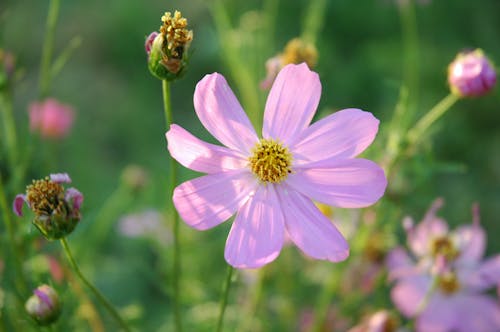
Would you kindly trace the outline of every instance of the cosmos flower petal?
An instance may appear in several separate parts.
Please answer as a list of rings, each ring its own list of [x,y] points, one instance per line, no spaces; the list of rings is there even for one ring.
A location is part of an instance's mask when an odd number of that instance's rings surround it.
[[[445,332],[456,331],[461,319],[457,312],[457,301],[444,297],[438,293],[436,293],[431,298],[429,302],[425,307],[422,312],[417,318],[416,323],[416,331]]]
[[[345,260],[349,255],[349,247],[344,237],[328,218],[320,212],[310,199],[292,189],[285,189],[278,191],[278,193],[285,218],[285,224],[287,232],[291,239],[305,254],[317,259],[322,259],[337,262]]]
[[[188,168],[196,171],[210,174],[224,171],[244,168],[248,162],[246,159],[235,151],[224,147],[211,144],[200,140],[178,125],[171,125],[170,130],[165,134],[168,142],[168,148],[172,157],[176,159],[179,163]]]
[[[375,163],[369,160],[363,159],[344,159],[338,160],[334,158],[317,162],[310,163],[300,168],[296,169],[295,173],[290,174],[286,181],[289,185],[306,196],[322,203],[334,206],[346,208],[357,208],[369,206],[379,200],[384,193],[387,184],[387,180],[383,170]]]
[[[495,255],[495,256],[488,258],[472,271],[468,274],[464,273],[463,274],[466,278],[466,282],[468,287],[477,291],[481,291],[486,290],[500,284],[500,255]],[[464,271],[468,272],[467,270]]]
[[[409,255],[407,251],[401,247],[397,247],[388,252],[385,261],[388,271],[388,279],[393,280],[417,274],[419,272],[414,263],[412,259]]]
[[[284,220],[275,190],[273,185],[259,187],[254,196],[250,198],[238,213],[231,228],[226,244],[225,251],[225,259],[231,265],[237,268],[257,268],[269,263],[275,259],[279,254],[283,245],[285,229],[284,228]]]
[[[294,152],[294,156],[300,160],[310,161],[313,160],[317,161],[334,157],[342,159],[355,157],[365,150],[373,141],[378,131],[379,121],[371,113],[356,109],[346,109],[334,113],[316,122],[306,129],[298,140],[296,144],[291,148]]]
[[[228,219],[245,203],[248,198],[255,190],[258,184],[250,173],[245,171],[229,171],[225,172],[206,175],[183,183],[174,189],[173,201],[176,208],[183,220],[190,226],[199,230],[205,230],[213,227]]]
[[[484,295],[474,294],[464,294],[460,299],[456,299],[453,307],[457,307],[457,317],[459,317],[459,321],[456,325],[456,332],[462,332],[478,331],[485,332],[495,332],[500,331],[500,307],[497,301]]]
[[[468,262],[472,263],[477,262],[481,260],[484,254],[486,246],[486,237],[483,229],[478,225],[469,225],[465,226],[462,226],[455,230],[455,235],[454,237],[458,243],[458,247],[460,248],[460,254],[458,258],[459,262]]]
[[[57,183],[71,183],[72,180],[71,179],[67,173],[58,173],[54,174],[50,174],[50,180]]]
[[[72,202],[73,206],[73,209],[78,210],[79,210],[83,202],[84,197],[82,193],[76,189],[74,188],[68,188],[66,191],[65,196],[65,200],[68,202]]]
[[[217,73],[213,73],[205,76],[197,85],[194,95],[194,106],[197,115],[204,127],[216,138],[223,144],[229,148],[237,150],[247,156],[252,148],[259,141],[250,121],[223,76]]]
[[[401,313],[407,317],[412,317],[416,312],[426,293],[431,286],[432,282],[430,276],[420,275],[410,277],[404,278],[395,285],[391,291],[391,299]]]
[[[296,138],[308,127],[314,115],[320,100],[321,90],[321,85],[318,74],[309,70],[308,66],[304,63],[298,65],[290,64],[284,67],[277,76],[272,87],[266,102],[263,127],[263,138],[270,138],[279,139],[287,145],[291,145]]]
[[[22,216],[22,208],[24,203],[28,204],[26,197],[26,195],[22,194],[18,194],[15,198],[13,204],[13,209],[14,213],[18,216]]]

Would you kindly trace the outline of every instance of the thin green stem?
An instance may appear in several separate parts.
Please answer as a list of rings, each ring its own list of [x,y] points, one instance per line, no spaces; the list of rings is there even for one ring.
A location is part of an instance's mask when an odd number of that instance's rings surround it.
[[[14,263],[14,268],[17,275],[14,281],[17,289],[20,294],[26,294],[28,290],[27,283],[22,268],[22,261],[19,255],[21,251],[16,240],[15,235],[14,223],[11,217],[10,206],[7,202],[7,200],[2,178],[2,174],[0,172],[0,205],[2,212],[2,217],[5,222],[6,227],[8,235],[9,245],[11,249]]]
[[[17,140],[16,127],[13,115],[12,105],[12,101],[6,90],[4,93],[0,92],[0,112],[2,116],[3,127],[5,143],[8,155],[9,165],[12,172],[16,172],[16,168],[18,160],[18,153]]]
[[[48,14],[46,24],[45,37],[43,47],[40,67],[39,88],[39,96],[41,100],[48,95],[50,87],[52,77],[51,72],[51,62],[53,53],[55,32],[56,25],[59,12],[60,0],[51,0],[49,6]]]
[[[443,99],[437,104],[417,122],[415,126],[408,131],[408,142],[410,147],[416,145],[422,138],[431,125],[435,122],[447,112],[460,98],[460,97],[452,93],[451,93]]]
[[[172,282],[174,309],[174,318],[176,329],[178,332],[182,331],[182,323],[180,303],[180,281],[181,269],[179,223],[179,216],[171,201],[174,189],[177,182],[177,165],[175,159],[170,156],[170,163],[169,167],[170,169],[169,190],[168,194],[169,200],[169,205],[171,208],[173,215],[173,269]],[[162,80],[162,84],[163,100],[166,124],[167,131],[169,128],[173,121],[173,115],[171,105],[170,83],[166,80]]]
[[[223,285],[222,293],[220,301],[220,308],[218,320],[216,330],[216,332],[222,332],[223,328],[223,325],[224,315],[228,300],[230,288],[232,281],[232,277],[234,269],[232,266],[228,265],[226,277],[225,281]]]
[[[81,280],[92,292],[99,301],[107,310],[111,315],[122,330],[127,331],[131,331],[129,327],[121,317],[113,306],[101,293],[98,289],[94,287],[90,281],[82,274],[76,262],[73,257],[67,242],[65,238],[61,238],[60,242],[64,250],[68,260],[72,268],[77,275]]]
[[[302,32],[302,39],[314,45],[316,42],[317,37],[323,26],[326,10],[327,0],[315,0],[310,2],[309,7],[305,16]]]

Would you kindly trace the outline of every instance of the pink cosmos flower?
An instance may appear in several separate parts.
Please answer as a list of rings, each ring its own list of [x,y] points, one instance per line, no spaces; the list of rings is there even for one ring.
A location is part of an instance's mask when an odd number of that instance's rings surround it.
[[[443,202],[438,200],[420,224],[408,230],[408,240],[410,248],[415,257],[420,258],[416,263],[403,248],[396,248],[388,257],[389,277],[398,281],[391,293],[392,300],[404,316],[416,318],[416,331],[433,332],[500,331],[500,305],[484,292],[500,283],[500,254],[482,261],[485,248],[485,234],[479,223],[479,213],[475,207],[473,225],[463,226],[449,232],[447,223],[434,214]]]
[[[74,111],[72,107],[61,103],[55,99],[49,98],[44,101],[32,103],[29,107],[30,129],[34,132],[38,132],[44,138],[58,139],[67,136],[72,126],[74,118]]]
[[[354,158],[371,144],[377,132],[379,122],[372,114],[356,109],[342,110],[310,125],[320,99],[321,85],[317,74],[309,70],[306,64],[285,66],[278,75],[269,94],[264,112],[263,138],[259,139],[250,122],[223,76],[217,73],[205,76],[197,85],[194,97],[195,110],[204,127],[226,147],[218,146],[201,141],[176,124],[166,134],[170,154],[183,166],[208,174],[183,183],[174,189],[173,202],[182,219],[190,226],[199,230],[209,229],[227,220],[236,213],[225,247],[225,260],[236,268],[258,268],[272,261],[279,255],[286,234],[304,253],[314,258],[336,262],[346,259],[349,253],[348,243],[336,228],[318,209],[311,200],[338,207],[359,208],[373,204],[383,195],[387,182],[383,170],[372,161]]]

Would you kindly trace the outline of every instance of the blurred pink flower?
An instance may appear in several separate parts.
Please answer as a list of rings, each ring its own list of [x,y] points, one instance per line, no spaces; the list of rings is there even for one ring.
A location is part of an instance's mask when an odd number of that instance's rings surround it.
[[[50,98],[40,102],[35,102],[30,104],[29,109],[30,127],[32,132],[37,132],[44,138],[58,139],[67,136],[72,126],[74,118],[74,111],[72,107],[61,103],[55,99]]]
[[[355,326],[348,330],[348,332],[392,332],[403,331],[402,329],[398,329],[399,323],[396,319],[393,314],[386,310],[380,310],[367,317],[359,324]]]
[[[496,83],[496,72],[493,65],[480,49],[472,50],[459,53],[452,63],[449,65],[448,72],[448,82],[453,93],[463,97],[471,97],[480,96],[485,94],[492,90]]]
[[[259,139],[245,113],[223,77],[217,73],[207,75],[198,83],[194,96],[195,111],[205,128],[226,147],[218,146],[201,141],[176,124],[166,134],[170,154],[184,166],[207,175],[183,183],[174,189],[173,202],[180,215],[188,225],[199,230],[209,229],[227,220],[237,213],[226,243],[225,256],[228,263],[237,268],[257,268],[274,260],[280,253],[286,232],[294,243],[306,254],[314,258],[336,262],[346,259],[349,253],[348,244],[340,232],[318,209],[311,200],[343,208],[356,208],[371,205],[383,195],[387,182],[383,170],[372,161],[354,158],[371,144],[378,130],[379,121],[370,113],[355,109],[341,110],[309,126],[320,99],[321,85],[317,74],[309,70],[306,64],[286,66],[278,75],[267,99],[264,117],[263,138]]]
[[[485,234],[479,223],[479,211],[474,207],[474,219],[472,225],[462,226],[453,231],[449,231],[446,222],[434,215],[443,202],[439,199],[433,205],[422,222],[418,225],[408,230],[408,240],[411,251],[419,261],[415,261],[403,248],[397,248],[390,253],[388,259],[389,277],[397,282],[391,293],[392,300],[404,316],[416,318],[416,331],[448,331],[461,332],[476,331],[489,332],[500,331],[500,305],[484,292],[500,283],[500,254],[482,261],[485,248]]]
[[[119,232],[125,236],[133,238],[136,237],[144,237],[153,239],[162,245],[167,245],[171,243],[172,237],[171,232],[165,225],[161,213],[153,209],[148,209],[139,213],[126,215],[119,220],[118,226]]]

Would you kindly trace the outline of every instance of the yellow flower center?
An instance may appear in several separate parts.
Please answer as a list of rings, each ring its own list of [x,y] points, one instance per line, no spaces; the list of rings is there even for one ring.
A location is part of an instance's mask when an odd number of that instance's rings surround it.
[[[459,291],[460,285],[458,279],[455,273],[450,272],[442,275],[438,277],[438,286],[442,292],[446,294],[450,294],[455,293],[458,289]]]
[[[434,256],[442,255],[448,261],[453,261],[459,256],[459,252],[449,237],[443,236],[445,237],[439,237],[434,239],[431,245],[431,251]]]
[[[287,147],[283,146],[280,142],[272,139],[263,139],[253,148],[252,155],[249,159],[251,171],[263,182],[280,183],[292,172],[291,166],[292,162],[292,156]]]
[[[46,214],[50,215],[55,210],[62,209],[64,204],[64,188],[58,183],[52,181],[47,178],[40,180],[34,180],[31,185],[27,186],[27,199],[30,207],[36,215]]]

